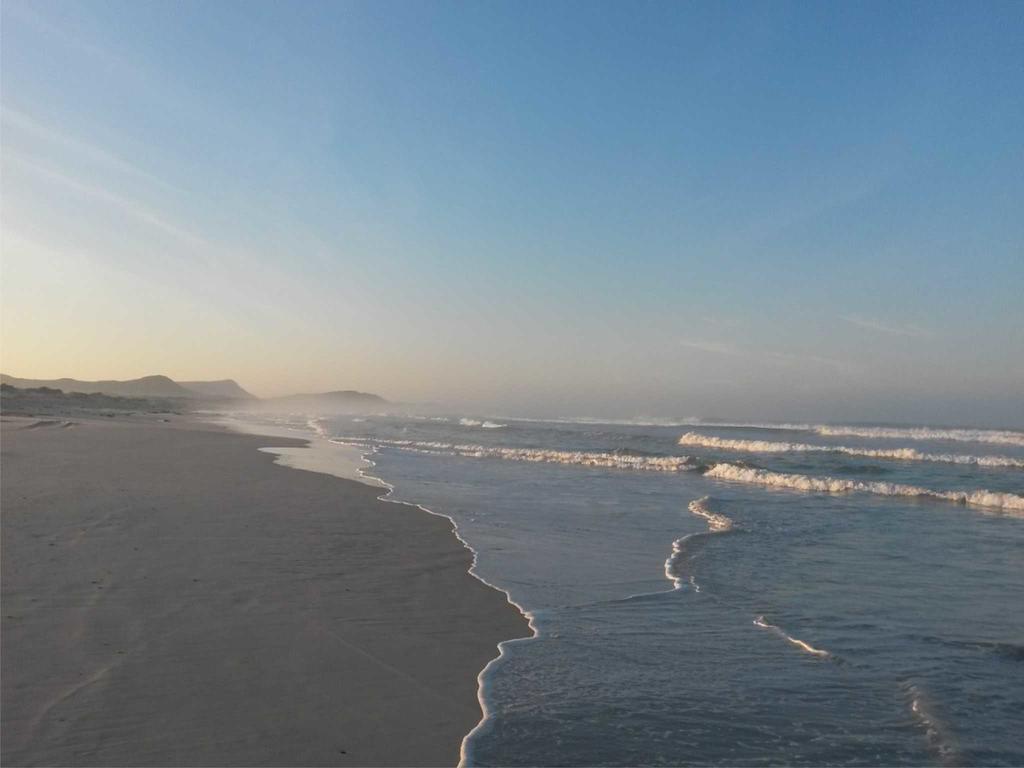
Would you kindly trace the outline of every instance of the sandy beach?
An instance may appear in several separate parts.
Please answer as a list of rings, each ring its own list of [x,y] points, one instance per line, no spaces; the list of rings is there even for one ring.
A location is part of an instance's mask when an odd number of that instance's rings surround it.
[[[306,441],[235,434],[182,417],[84,420],[35,426],[35,419],[5,418],[2,427],[3,618],[2,763],[11,765],[452,765],[458,762],[461,739],[480,720],[476,675],[496,654],[499,640],[528,635],[527,623],[504,595],[467,574],[472,554],[454,537],[451,522],[410,506],[379,501],[381,489],[325,474],[289,469],[259,447],[300,448]]]

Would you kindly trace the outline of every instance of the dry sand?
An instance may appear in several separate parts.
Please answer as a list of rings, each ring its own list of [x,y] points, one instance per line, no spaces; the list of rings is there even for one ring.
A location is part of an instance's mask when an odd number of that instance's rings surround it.
[[[461,738],[480,720],[476,675],[494,657],[499,640],[528,635],[526,622],[501,594],[467,574],[472,555],[455,539],[450,522],[413,507],[378,501],[381,490],[330,475],[290,470],[256,448],[270,444],[298,447],[305,441],[237,435],[185,420],[76,420],[76,425],[24,428],[34,420],[4,420],[2,427],[2,763],[8,765],[450,765],[457,763]]]

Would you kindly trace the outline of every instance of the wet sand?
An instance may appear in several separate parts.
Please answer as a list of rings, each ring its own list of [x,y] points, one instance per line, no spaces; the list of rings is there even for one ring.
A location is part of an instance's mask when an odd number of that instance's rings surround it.
[[[238,435],[175,416],[168,424],[154,418],[81,420],[72,426],[48,425],[29,429],[32,419],[4,419],[2,426],[2,763],[6,765],[454,765],[462,738],[480,719],[476,677],[503,639],[528,635],[527,623],[503,596],[466,573],[472,556],[453,535],[450,522],[413,507],[379,501],[380,489],[340,478],[281,466],[261,446],[299,447],[306,441]]]

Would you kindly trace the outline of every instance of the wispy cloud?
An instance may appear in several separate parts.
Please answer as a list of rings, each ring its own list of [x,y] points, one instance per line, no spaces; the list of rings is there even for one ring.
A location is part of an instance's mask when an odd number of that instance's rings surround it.
[[[0,105],[0,122],[50,143],[59,145],[86,159],[126,175],[154,184],[167,190],[179,192],[183,191],[160,178],[142,169],[107,150],[89,143],[79,138],[57,130],[42,123],[30,115],[6,105]],[[9,134],[4,140],[9,143],[10,139]]]
[[[684,339],[677,342],[683,347],[709,353],[732,357],[738,357],[765,362],[778,364],[797,363],[809,363],[832,368],[844,373],[851,373],[855,369],[849,362],[828,357],[810,354],[785,352],[765,349],[739,346],[733,344],[711,340]]]
[[[101,187],[79,180],[41,164],[16,152],[5,150],[3,154],[4,162],[13,163],[50,182],[57,184],[78,194],[106,204],[122,213],[161,231],[194,248],[211,249],[216,246],[205,238],[171,222],[138,201],[123,197]]]
[[[693,340],[688,339],[679,341],[680,346],[700,351],[731,356],[739,356],[742,351],[732,345],[720,342],[712,341]]]
[[[824,356],[801,353],[792,353],[763,350],[758,353],[764,358],[781,362],[808,362],[828,367],[831,367],[844,372],[851,372],[855,369],[849,362]]]
[[[38,4],[8,2],[3,4],[4,15],[32,27],[46,36],[59,40],[69,47],[74,48],[108,67],[120,69],[126,66],[127,62],[115,55],[105,47],[93,44],[74,31],[54,23],[38,10]]]
[[[877,332],[889,335],[921,338],[930,335],[927,330],[911,325],[894,325],[872,318],[855,315],[843,315],[841,319],[855,326]]]

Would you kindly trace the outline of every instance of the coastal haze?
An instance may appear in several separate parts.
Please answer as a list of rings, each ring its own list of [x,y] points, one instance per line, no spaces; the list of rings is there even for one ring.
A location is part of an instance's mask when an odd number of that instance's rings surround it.
[[[268,4],[91,2],[74,4],[10,1],[3,4],[2,100],[3,171],[3,371],[34,378],[129,379],[160,372],[177,380],[234,378],[259,397],[354,388],[403,402],[431,402],[518,415],[727,417],[1020,425],[1024,361],[1021,134],[1019,4],[858,5],[835,9],[798,5],[730,13],[715,7],[557,4],[549,7],[427,5],[396,12],[376,4],[311,3],[302,14]]]
[[[1018,724],[1024,707],[1024,214],[1024,7],[1020,3],[694,4],[573,3],[173,2],[5,0],[0,7],[0,760],[4,765],[1013,766],[1024,764]]]

